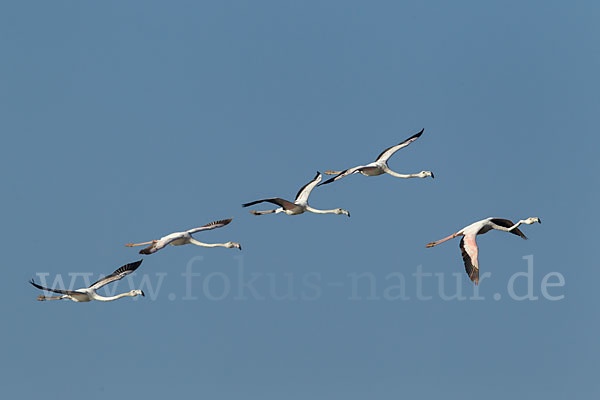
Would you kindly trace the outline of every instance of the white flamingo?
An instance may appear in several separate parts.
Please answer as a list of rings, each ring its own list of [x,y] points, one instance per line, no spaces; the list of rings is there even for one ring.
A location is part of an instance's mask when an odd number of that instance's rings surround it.
[[[280,213],[282,212],[288,215],[298,215],[307,211],[318,214],[341,214],[350,216],[350,213],[346,210],[339,208],[328,210],[321,210],[312,208],[308,204],[308,199],[312,191],[322,179],[322,175],[318,170],[316,176],[299,190],[293,203],[281,198],[272,198],[259,200],[244,204],[241,206],[246,207],[265,202],[273,203],[281,207],[280,208],[264,211],[249,211],[255,215],[261,215],[273,213]]]
[[[537,217],[530,217],[525,220],[521,220],[515,224],[511,221],[507,219],[495,218],[490,217],[476,222],[445,238],[434,242],[428,243],[426,247],[432,247],[458,236],[463,236],[460,242],[460,247],[466,271],[471,280],[478,286],[479,280],[478,247],[476,241],[476,236],[480,234],[484,234],[493,229],[511,233],[526,239],[528,238],[517,228],[522,224],[532,224],[536,222],[541,224],[541,220]]]
[[[203,226],[185,231],[172,233],[157,240],[139,243],[128,243],[124,246],[132,247],[150,244],[151,245],[139,251],[140,254],[152,254],[168,245],[179,246],[181,245],[192,244],[203,247],[214,247],[237,248],[241,251],[241,246],[239,243],[233,242],[209,244],[197,241],[191,235],[197,232],[219,228],[231,223],[232,219],[226,219],[212,222]]]
[[[399,150],[407,146],[419,138],[425,130],[423,128],[421,131],[402,142],[385,150],[377,157],[376,161],[366,165],[361,165],[342,171],[325,171],[325,174],[330,175],[336,175],[336,176],[320,184],[319,186],[331,183],[349,175],[359,173],[366,176],[377,176],[386,173],[395,177],[402,178],[422,178],[429,177],[434,178],[433,172],[429,171],[424,171],[414,174],[401,174],[393,171],[388,167],[387,162],[392,155]]]
[[[50,289],[42,286],[35,283],[33,279],[30,282],[33,286],[39,289],[60,294],[59,296],[55,296],[47,297],[39,294],[37,300],[42,301],[68,299],[77,302],[88,302],[93,300],[102,301],[113,301],[125,297],[134,297],[139,295],[144,296],[144,292],[140,289],[136,289],[129,292],[123,293],[113,296],[107,297],[99,295],[96,291],[107,284],[121,279],[127,275],[132,273],[142,264],[142,259],[133,263],[127,264],[119,268],[109,275],[102,278],[87,288],[82,288],[75,290]]]

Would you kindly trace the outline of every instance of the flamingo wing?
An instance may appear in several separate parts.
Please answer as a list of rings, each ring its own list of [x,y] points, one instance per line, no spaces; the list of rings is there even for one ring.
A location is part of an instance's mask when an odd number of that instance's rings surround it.
[[[172,234],[164,237],[147,247],[139,251],[139,254],[149,255],[154,253],[160,250],[168,245],[172,242],[182,237],[183,233],[177,234]]]
[[[421,131],[400,143],[396,145],[390,147],[385,150],[377,157],[376,161],[382,161],[386,162],[394,153],[403,148],[407,146],[416,140],[421,136],[425,129],[422,129]]]
[[[255,201],[248,203],[242,204],[242,207],[247,207],[264,202],[267,202],[275,204],[287,210],[291,210],[296,209],[297,205],[284,199],[280,198],[272,198],[268,199],[264,199]]]
[[[476,235],[472,234],[462,236],[460,243],[460,247],[465,267],[466,272],[471,280],[478,286],[479,280],[478,250],[476,240]]]
[[[134,272],[141,264],[143,260],[138,260],[138,261],[124,265],[117,269],[113,273],[102,278],[97,281],[88,287],[95,290],[100,288],[111,282],[119,280],[128,275]]]
[[[514,224],[511,220],[498,218],[494,218],[490,220],[490,221],[495,224],[503,227],[508,228],[512,227]],[[518,236],[519,236],[526,240],[527,240],[527,238],[525,234],[517,228],[515,228],[508,232]]]
[[[203,226],[191,229],[187,231],[190,235],[197,232],[206,230],[210,230],[218,228],[225,226],[230,223],[232,220],[231,218],[229,219],[221,220],[210,222],[210,223]]]
[[[33,278],[29,283],[33,285],[35,287],[41,290],[52,292],[60,294],[71,295],[78,294],[82,294],[82,293],[75,291],[68,290],[54,289],[47,288],[40,285],[34,282]]]
[[[321,182],[322,178],[321,174],[318,170],[316,176],[309,182],[302,187],[298,192],[295,199],[295,203],[306,204],[310,195],[310,194],[317,184]]]

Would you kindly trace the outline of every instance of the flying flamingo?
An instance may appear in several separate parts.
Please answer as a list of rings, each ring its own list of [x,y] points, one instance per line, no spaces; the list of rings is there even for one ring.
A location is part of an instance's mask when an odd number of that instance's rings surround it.
[[[298,215],[307,211],[318,214],[341,214],[350,216],[350,213],[346,210],[340,208],[328,210],[321,210],[312,208],[308,204],[308,199],[312,191],[322,179],[322,175],[318,170],[316,176],[309,182],[299,190],[293,203],[281,198],[272,198],[259,200],[243,204],[243,208],[264,202],[268,202],[280,206],[280,208],[264,211],[249,211],[255,215],[261,215],[273,213],[280,213],[282,212],[288,215]]]
[[[140,243],[128,243],[124,246],[132,247],[150,244],[151,245],[139,251],[140,254],[152,254],[168,245],[178,246],[188,244],[192,244],[203,247],[216,247],[237,248],[241,250],[241,244],[233,242],[210,244],[200,242],[194,239],[191,235],[197,232],[219,228],[231,223],[232,219],[226,219],[212,222],[203,226],[182,232],[175,232],[156,240]]]
[[[40,294],[36,300],[42,301],[68,299],[77,302],[88,302],[93,300],[102,301],[113,301],[125,297],[134,297],[138,295],[144,296],[144,292],[139,289],[109,297],[99,295],[96,291],[107,284],[119,280],[135,271],[141,265],[142,259],[133,263],[127,264],[117,269],[113,273],[102,278],[87,288],[83,288],[75,290],[50,289],[42,286],[35,283],[33,279],[30,282],[33,286],[39,289],[60,294],[60,296],[55,296],[47,297]]]
[[[511,221],[507,219],[494,218],[490,217],[474,223],[447,237],[434,242],[428,243],[426,247],[432,247],[458,236],[462,236],[460,243],[460,247],[466,271],[471,280],[478,286],[479,280],[478,247],[476,241],[476,236],[480,234],[484,234],[493,229],[511,233],[526,239],[528,238],[517,228],[522,224],[532,224],[536,222],[541,224],[541,220],[537,217],[530,217],[525,220],[521,220],[515,224]]]
[[[429,171],[422,171],[416,174],[400,174],[393,171],[388,167],[387,162],[391,156],[399,150],[407,146],[419,138],[425,130],[423,128],[421,131],[402,142],[385,150],[377,157],[376,161],[366,165],[361,165],[342,171],[325,171],[325,174],[330,175],[336,175],[336,176],[320,184],[319,186],[334,182],[348,175],[359,173],[365,176],[377,176],[386,173],[395,177],[402,178],[422,178],[429,177],[434,178],[433,172]]]

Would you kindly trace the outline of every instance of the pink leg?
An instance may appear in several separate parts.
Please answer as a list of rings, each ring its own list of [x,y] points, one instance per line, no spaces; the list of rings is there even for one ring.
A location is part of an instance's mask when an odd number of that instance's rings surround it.
[[[140,246],[144,245],[153,244],[157,242],[157,240],[152,240],[154,241],[150,241],[141,243],[128,243],[124,245],[127,247],[131,247]]]
[[[446,241],[454,238],[460,235],[457,233],[456,233],[444,238],[437,241],[431,242],[426,245],[427,248],[433,247]]]

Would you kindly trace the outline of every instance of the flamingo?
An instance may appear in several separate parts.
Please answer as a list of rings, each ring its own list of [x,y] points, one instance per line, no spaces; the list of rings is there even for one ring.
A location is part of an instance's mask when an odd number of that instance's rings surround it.
[[[241,244],[233,242],[210,244],[197,241],[191,235],[197,232],[219,228],[231,223],[232,219],[226,219],[224,220],[215,221],[200,227],[181,232],[172,233],[157,240],[139,243],[128,243],[124,246],[131,247],[146,245],[150,244],[151,245],[139,251],[140,254],[152,254],[168,245],[178,246],[188,244],[192,244],[203,247],[216,247],[237,248],[241,251]]]
[[[480,234],[484,234],[493,229],[508,232],[526,239],[528,238],[517,228],[522,224],[532,224],[536,222],[541,224],[540,218],[536,217],[530,217],[524,220],[521,220],[515,224],[511,221],[507,219],[495,218],[491,217],[473,223],[453,234],[447,237],[437,241],[426,244],[426,248],[432,247],[458,236],[463,236],[460,242],[460,247],[466,271],[470,279],[478,286],[479,280],[478,247],[476,241],[476,236]]]
[[[113,301],[125,297],[145,296],[143,290],[137,289],[113,296],[107,297],[99,295],[96,291],[102,287],[112,282],[119,280],[135,271],[141,265],[142,259],[133,263],[127,264],[117,269],[113,273],[102,278],[87,288],[82,288],[75,290],[50,289],[42,286],[35,283],[33,279],[30,282],[33,286],[39,289],[60,294],[59,296],[55,296],[47,297],[40,294],[36,300],[42,301],[68,299],[77,302],[88,302],[93,300],[102,301]]]
[[[400,174],[391,170],[388,166],[387,162],[391,156],[399,150],[407,146],[419,138],[425,130],[423,128],[421,131],[402,142],[398,144],[388,148],[381,153],[374,162],[364,165],[357,166],[343,171],[332,171],[330,170],[323,172],[328,175],[336,175],[336,176],[324,182],[319,184],[319,186],[331,183],[349,175],[359,173],[365,176],[377,176],[386,173],[395,177],[402,178],[424,178],[429,177],[434,178],[433,172],[429,171],[422,171],[416,174]]]
[[[243,204],[242,207],[248,207],[259,203],[266,202],[272,203],[280,206],[280,208],[264,211],[249,211],[255,215],[261,215],[273,213],[279,213],[283,212],[288,215],[298,215],[307,211],[318,214],[342,214],[350,217],[349,211],[339,208],[328,210],[321,210],[312,208],[308,204],[308,199],[312,191],[322,179],[322,174],[318,170],[316,176],[299,190],[293,203],[281,198],[272,198],[259,200]]]

